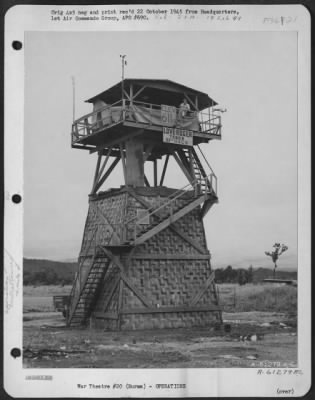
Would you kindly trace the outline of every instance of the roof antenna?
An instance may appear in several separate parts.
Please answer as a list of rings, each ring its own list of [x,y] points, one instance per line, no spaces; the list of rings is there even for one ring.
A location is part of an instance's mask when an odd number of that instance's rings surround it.
[[[121,85],[122,91],[122,101],[124,97],[124,68],[126,64],[127,66],[127,61],[125,59],[126,55],[120,55],[120,57],[122,61],[122,81]]]

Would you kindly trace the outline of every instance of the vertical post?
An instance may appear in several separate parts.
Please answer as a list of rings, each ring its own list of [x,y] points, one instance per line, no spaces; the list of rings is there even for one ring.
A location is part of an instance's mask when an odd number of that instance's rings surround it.
[[[157,184],[157,159],[154,159],[154,185],[156,188]]]
[[[130,83],[130,105],[133,105],[133,85],[134,84]]]
[[[99,151],[98,154],[98,158],[96,167],[95,172],[93,183],[92,190],[91,190],[93,193],[93,188],[94,188],[98,180],[99,172],[100,165],[102,156],[102,151]]]
[[[122,103],[123,111],[124,111],[125,104],[124,91],[124,66],[128,63],[125,60],[126,55],[120,55],[120,57],[122,61],[122,73],[121,90]]]
[[[121,310],[122,308],[123,292],[124,283],[121,278],[119,284],[119,290],[118,307],[118,329],[120,332],[121,328]]]
[[[125,183],[126,187],[127,185],[127,180],[126,163],[125,156],[123,150],[122,144],[120,144],[120,150],[121,158],[123,167],[123,171]]]

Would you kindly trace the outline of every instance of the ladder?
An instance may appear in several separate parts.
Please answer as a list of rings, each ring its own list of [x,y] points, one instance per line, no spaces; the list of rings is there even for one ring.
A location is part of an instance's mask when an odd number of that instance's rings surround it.
[[[70,297],[70,301],[69,314],[67,320],[67,326],[84,325],[90,315],[98,295],[99,288],[108,268],[110,261],[103,253],[101,257],[96,251],[96,254],[92,257],[89,268],[84,280],[80,286],[80,274],[78,274],[74,283]],[[80,269],[82,268],[82,262]]]

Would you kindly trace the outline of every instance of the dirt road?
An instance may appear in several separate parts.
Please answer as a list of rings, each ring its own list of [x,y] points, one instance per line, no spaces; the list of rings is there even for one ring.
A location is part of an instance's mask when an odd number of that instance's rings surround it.
[[[60,313],[50,312],[27,312],[24,316],[24,342],[23,361],[25,367],[36,368],[74,368],[209,368],[222,367],[226,368],[255,367],[297,367],[297,348],[296,319],[285,314],[267,312],[256,312],[224,313],[224,326],[220,329],[210,328],[178,329],[147,331],[105,332],[101,330],[79,329],[70,329],[65,327],[65,322]]]

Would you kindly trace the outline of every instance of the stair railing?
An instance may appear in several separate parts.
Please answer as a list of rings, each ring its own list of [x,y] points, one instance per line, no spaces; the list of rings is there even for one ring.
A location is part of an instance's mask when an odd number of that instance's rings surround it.
[[[157,208],[151,207],[147,209],[148,213],[141,217],[135,216],[130,219],[126,222],[126,226],[134,222],[133,234],[135,240],[137,236],[137,228],[139,225],[143,225],[143,221],[150,219],[154,215],[156,215],[159,211],[163,210],[168,210],[168,217],[173,215],[178,207],[174,207],[175,205],[175,201],[187,194],[187,190],[189,187],[193,189],[194,197],[197,197],[212,193],[209,187],[206,183],[210,176],[203,177],[204,184],[203,189],[200,180],[196,179],[191,183],[189,183],[183,187],[178,190],[168,197],[168,200],[158,207]]]
[[[208,172],[209,171],[211,172],[207,174],[207,178],[209,179],[211,186],[213,190],[216,195],[218,194],[218,190],[217,177],[207,159],[201,149],[199,145],[197,145],[197,147],[199,151],[199,153],[205,162],[208,168]]]
[[[74,312],[77,305],[78,300],[80,297],[83,288],[85,283],[85,281],[81,288],[81,284],[80,280],[81,278],[80,269],[85,260],[84,258],[83,260],[79,265],[79,270],[76,275],[70,294],[69,299],[69,320],[70,322]],[[93,231],[91,238],[88,244],[88,247],[85,253],[87,255],[91,247],[91,245],[94,239],[94,237],[96,241],[97,232],[98,228],[97,226]],[[76,294],[76,290],[79,289],[79,292],[77,296]],[[78,285],[78,281],[79,283],[79,287],[77,287]]]

